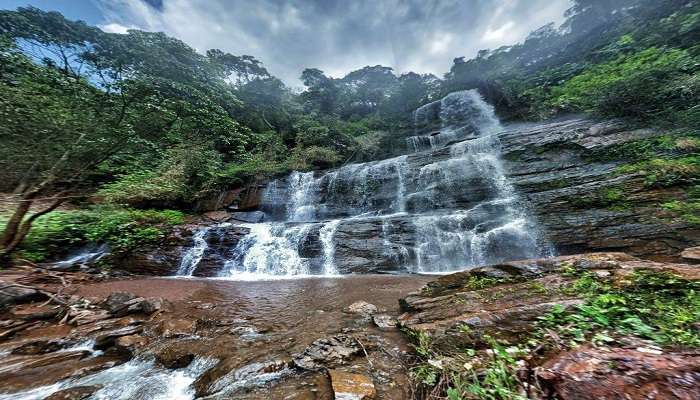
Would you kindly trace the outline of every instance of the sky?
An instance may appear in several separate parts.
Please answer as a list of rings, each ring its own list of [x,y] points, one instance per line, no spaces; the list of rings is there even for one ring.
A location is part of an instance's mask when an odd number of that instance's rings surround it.
[[[521,41],[532,31],[550,22],[561,23],[571,0],[301,0],[292,1],[268,0],[0,0],[0,8],[13,9],[19,6],[32,5],[42,9],[59,11],[71,19],[79,19],[113,33],[123,33],[132,28],[150,31],[161,31],[182,40],[201,53],[214,47],[236,55],[249,54],[261,60],[270,72],[292,86],[300,86],[299,76],[304,68],[319,68],[330,76],[339,77],[362,66],[379,64],[392,67],[398,73],[410,71],[442,75],[448,71],[455,57],[471,58],[481,49],[492,49]]]

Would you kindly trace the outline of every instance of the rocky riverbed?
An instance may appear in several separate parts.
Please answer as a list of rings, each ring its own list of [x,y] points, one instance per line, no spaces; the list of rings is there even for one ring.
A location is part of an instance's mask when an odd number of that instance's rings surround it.
[[[358,276],[246,282],[215,280],[144,278],[99,280],[84,274],[14,271],[3,272],[3,301],[8,308],[3,313],[0,352],[3,361],[0,370],[0,399],[80,399],[88,397],[100,399],[184,399],[204,397],[218,399],[310,399],[357,398],[409,399],[412,395],[408,369],[411,347],[394,325],[399,312],[397,298],[422,286],[430,278],[417,276]],[[53,302],[46,294],[61,292]]]
[[[438,398],[459,373],[471,377],[487,373],[495,340],[518,349],[506,370],[513,373],[515,392],[535,398],[583,399],[618,398],[694,399],[700,396],[700,358],[696,347],[680,344],[659,344],[641,334],[605,331],[604,341],[588,333],[572,341],[554,325],[542,330],[540,321],[555,310],[575,310],[588,302],[587,294],[576,289],[595,282],[613,285],[622,293],[635,291],[631,283],[640,272],[673,275],[669,290],[681,290],[676,282],[697,286],[700,270],[694,265],[650,262],[621,253],[600,253],[504,263],[439,277],[373,275],[257,281],[239,281],[142,277],[112,278],[81,273],[57,272],[30,267],[5,270],[0,277],[3,312],[0,321],[0,399],[269,399],[403,399]],[[698,335],[698,310],[688,309],[690,317],[677,327],[676,335]],[[534,333],[547,332],[538,343],[532,343]],[[422,373],[435,374],[431,386]]]

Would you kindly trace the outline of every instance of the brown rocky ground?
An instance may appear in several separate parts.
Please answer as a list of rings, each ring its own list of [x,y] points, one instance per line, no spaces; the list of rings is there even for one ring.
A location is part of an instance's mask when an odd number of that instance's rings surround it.
[[[204,397],[218,399],[334,399],[344,393],[351,398],[411,398],[411,386],[406,364],[410,350],[405,339],[394,326],[399,310],[396,299],[428,282],[426,277],[359,276],[333,279],[326,278],[254,282],[184,279],[145,278],[96,280],[90,275],[29,270],[3,271],[0,277],[7,294],[3,301],[6,308],[0,317],[0,357],[4,360],[0,369],[0,399],[23,395],[27,398],[83,398],[97,391],[100,396],[110,396],[114,380],[109,371],[142,371],[142,364],[157,372],[144,385],[128,372],[120,372],[119,381],[134,380],[137,388],[113,398],[154,399]],[[176,378],[188,385],[179,392],[152,389]],[[370,297],[374,304],[360,303]]]
[[[562,320],[563,329],[539,329],[538,321],[556,307],[564,313],[586,303],[586,293],[572,289],[582,276],[587,276],[587,283],[606,282],[623,292],[636,272],[666,273],[691,282],[700,280],[700,268],[692,265],[660,263],[643,260],[621,253],[598,253],[504,263],[452,274],[439,278],[401,300],[404,313],[398,319],[414,336],[421,339],[428,365],[436,366],[435,373],[444,374],[436,386],[423,390],[424,398],[436,398],[457,375],[484,374],[495,365],[490,360],[506,360],[503,368],[513,374],[511,393],[530,398],[587,399],[700,399],[700,352],[696,347],[679,344],[660,347],[638,336],[606,332],[603,342],[590,341],[590,335],[572,344],[563,335],[577,325],[569,320]],[[699,310],[686,310],[695,316],[685,324],[697,335]],[[500,346],[507,353],[494,357],[494,349]]]
[[[650,262],[619,253],[601,253],[504,263],[439,277],[369,275],[328,278],[267,281],[238,281],[152,278],[108,279],[82,273],[54,272],[31,268],[7,270],[0,273],[0,399],[84,399],[96,393],[103,398],[156,399],[183,398],[233,399],[376,399],[444,398],[454,364],[485,380],[482,364],[493,358],[493,340],[516,344],[534,335],[539,319],[557,306],[567,311],[585,302],[579,293],[566,289],[584,273],[611,282],[626,283],[637,270],[665,271],[694,282],[700,278],[700,268],[692,265]],[[700,397],[700,352],[691,346],[659,346],[640,337],[610,334],[612,338],[603,342],[584,340],[573,345],[550,329],[548,340],[521,357],[513,354],[514,393],[531,398],[586,399],[695,399]],[[418,383],[423,365],[429,365],[437,375],[433,387]],[[419,342],[412,347],[395,325],[398,318],[409,338],[430,338],[429,344]]]

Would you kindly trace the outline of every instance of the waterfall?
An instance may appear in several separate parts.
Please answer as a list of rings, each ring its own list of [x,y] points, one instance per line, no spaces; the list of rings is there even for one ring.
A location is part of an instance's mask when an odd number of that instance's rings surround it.
[[[549,253],[546,242],[507,178],[500,156],[499,133],[502,129],[492,107],[474,90],[453,92],[437,101],[418,108],[414,113],[415,133],[406,141],[413,153],[383,160],[346,165],[329,171],[294,172],[284,178],[271,181],[263,192],[261,210],[265,212],[265,222],[241,225],[251,230],[225,257],[219,275],[226,277],[249,277],[323,275],[365,272],[403,272],[442,273],[488,263],[541,256]],[[193,270],[206,248],[205,234],[201,234],[195,245],[183,258],[182,270]]]
[[[337,274],[337,270],[335,267],[335,246],[333,242],[334,235],[341,220],[333,220],[326,223],[319,231],[319,237],[322,244],[323,254],[323,271],[324,275],[333,275]]]
[[[235,256],[226,262],[222,276],[232,276],[239,275],[250,276],[281,275],[305,275],[309,273],[308,260],[301,256],[298,250],[301,243],[306,237],[312,224],[303,224],[288,226],[282,223],[257,223],[255,224],[242,224],[242,226],[249,228],[251,232],[238,243],[234,252]]]
[[[192,275],[208,247],[208,244],[206,240],[206,236],[210,229],[209,227],[205,227],[196,231],[193,237],[193,246],[184,253],[176,274],[178,276],[192,276]]]
[[[500,129],[500,124],[494,113],[493,108],[484,101],[476,90],[465,90],[450,93],[440,100],[423,106],[414,111],[414,125],[415,135],[406,139],[409,149],[415,152],[439,148],[458,140],[491,134]],[[438,123],[439,129],[431,131]]]
[[[89,246],[79,251],[78,253],[71,256],[66,259],[54,263],[53,268],[61,270],[62,269],[68,269],[76,266],[81,267],[95,264],[106,255],[109,253],[109,246],[104,244],[99,246]]]

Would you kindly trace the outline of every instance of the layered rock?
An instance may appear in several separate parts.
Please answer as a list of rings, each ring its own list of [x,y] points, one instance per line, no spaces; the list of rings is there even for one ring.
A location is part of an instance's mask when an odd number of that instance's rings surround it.
[[[622,160],[599,156],[622,145],[662,135],[663,131],[650,129],[632,129],[619,122],[600,122],[584,119],[571,119],[552,123],[515,126],[500,135],[503,153],[509,177],[559,252],[564,254],[591,251],[621,251],[638,256],[672,260],[678,260],[682,249],[700,244],[700,227],[673,215],[661,207],[661,203],[684,198],[684,192],[677,187],[659,188],[646,186],[643,176],[633,173],[622,174],[618,166],[639,160]],[[618,205],[606,200],[605,196],[611,190],[620,195]]]
[[[590,332],[574,332],[574,339],[564,336],[568,329],[582,329],[571,320],[560,318],[561,330],[552,325],[540,325],[546,315],[565,315],[591,306],[588,302],[597,285],[612,285],[616,294],[638,289],[663,276],[673,276],[672,281],[683,280],[691,284],[700,280],[700,269],[692,265],[663,263],[642,260],[622,253],[596,253],[510,262],[482,267],[445,276],[429,283],[420,290],[400,300],[405,313],[399,317],[399,323],[421,342],[423,354],[429,354],[428,365],[447,372],[449,363],[468,376],[479,376],[495,357],[514,357],[502,367],[520,387],[512,390],[528,391],[528,398],[557,398],[567,400],[597,398],[639,398],[652,392],[657,399],[688,399],[697,397],[700,378],[697,352],[675,345],[659,347],[626,327],[589,323]],[[639,273],[657,276],[646,283],[633,283]],[[624,310],[637,306],[620,301]],[[658,290],[676,290],[658,283]],[[606,311],[600,311],[599,318],[607,319]]]

